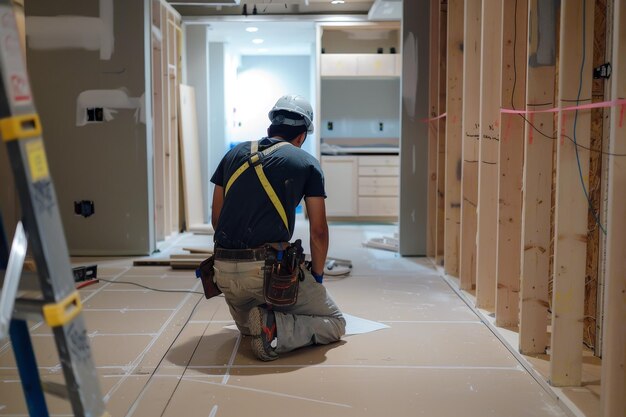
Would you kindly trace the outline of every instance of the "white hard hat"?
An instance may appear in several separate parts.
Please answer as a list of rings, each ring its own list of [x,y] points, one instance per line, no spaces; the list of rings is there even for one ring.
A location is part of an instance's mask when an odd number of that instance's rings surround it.
[[[281,125],[299,126],[306,125],[308,133],[313,133],[314,129],[313,122],[313,110],[311,105],[304,97],[297,95],[285,95],[280,97],[274,106],[270,111],[268,115],[271,122],[275,125]],[[279,111],[283,110],[295,113],[303,116],[303,120],[295,120],[279,115],[275,116],[275,112]]]

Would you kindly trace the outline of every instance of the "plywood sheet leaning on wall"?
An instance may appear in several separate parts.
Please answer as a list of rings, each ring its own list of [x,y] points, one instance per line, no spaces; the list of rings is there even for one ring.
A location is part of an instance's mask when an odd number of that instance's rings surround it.
[[[200,151],[197,122],[195,94],[194,88],[186,85],[180,85],[180,106],[179,110],[180,138],[180,146],[181,154],[184,203],[186,228],[191,231],[204,226],[201,175]]]
[[[590,123],[590,111],[586,110],[560,111],[558,119],[556,195],[554,249],[554,273],[552,307],[551,370],[551,383],[555,386],[580,386],[582,373],[583,326],[587,236],[587,220],[589,205],[587,198],[589,163]],[[580,2],[565,2],[561,3],[559,75],[559,105],[563,107],[589,100],[591,95],[594,1],[584,0]]]

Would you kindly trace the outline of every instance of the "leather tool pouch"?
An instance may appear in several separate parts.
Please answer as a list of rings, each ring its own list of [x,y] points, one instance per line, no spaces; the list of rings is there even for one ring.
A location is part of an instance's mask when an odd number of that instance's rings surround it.
[[[196,271],[196,277],[200,278],[202,283],[203,288],[206,299],[209,299],[218,295],[221,294],[221,291],[216,284],[214,280],[214,255],[212,255],[202,262],[199,267]]]
[[[301,269],[301,265],[304,261],[304,254],[299,238],[284,251],[278,251],[270,246],[267,248],[264,272],[264,297],[267,304],[279,307],[285,307],[294,305],[297,301],[299,282],[304,279],[304,274]]]

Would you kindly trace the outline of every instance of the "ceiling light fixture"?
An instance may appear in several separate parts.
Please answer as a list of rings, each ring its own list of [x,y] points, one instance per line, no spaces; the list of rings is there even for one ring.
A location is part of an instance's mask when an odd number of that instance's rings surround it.
[[[332,0],[331,3],[332,4],[336,5],[339,4],[344,4],[345,2],[345,0]]]
[[[245,28],[246,31],[252,33],[257,32],[259,30],[258,27],[250,26]]]
[[[263,39],[257,38],[255,39],[254,39],[251,41],[255,44],[261,44],[265,41]]]

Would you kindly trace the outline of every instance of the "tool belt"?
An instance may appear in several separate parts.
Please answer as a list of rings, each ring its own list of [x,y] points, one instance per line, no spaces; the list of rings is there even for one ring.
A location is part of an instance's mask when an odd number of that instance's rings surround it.
[[[264,297],[267,304],[282,307],[293,306],[297,301],[299,282],[304,279],[304,274],[301,267],[305,259],[304,252],[299,238],[285,250],[278,250],[271,246],[267,246],[266,256],[264,270]]]
[[[216,248],[213,255],[201,263],[196,272],[196,276],[201,279],[206,299],[222,294],[214,280],[214,260],[243,262],[264,261],[263,272],[263,292],[265,301],[268,305],[283,307],[294,305],[297,301],[299,282],[304,279],[304,274],[301,268],[305,258],[300,238],[283,250],[283,245],[273,245],[269,244],[259,248],[249,249],[232,249]]]

